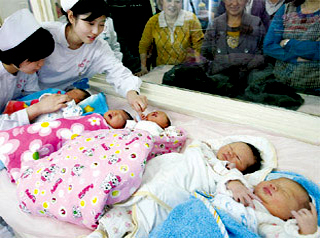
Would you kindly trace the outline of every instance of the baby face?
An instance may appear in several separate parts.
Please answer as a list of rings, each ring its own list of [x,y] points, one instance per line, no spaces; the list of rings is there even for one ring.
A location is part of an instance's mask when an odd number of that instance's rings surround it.
[[[151,121],[157,123],[160,127],[164,129],[165,128],[169,126],[168,118],[166,114],[167,113],[165,113],[161,111],[155,111],[148,114],[147,113],[146,119],[147,121]]]
[[[262,203],[271,214],[284,220],[289,219],[293,217],[290,211],[297,211],[305,207],[305,204],[309,202],[309,197],[306,191],[302,187],[301,185],[290,179],[286,178],[281,178],[273,180],[260,182],[254,189],[254,194],[258,196],[262,201]]]
[[[234,164],[237,169],[242,172],[246,170],[247,168],[255,163],[256,163],[255,158],[252,151],[249,146],[245,143],[241,142],[234,142],[221,147],[218,151],[217,153],[217,157],[218,159],[223,161],[227,161]]]
[[[104,117],[106,121],[112,128],[117,129],[121,129],[125,127],[126,122],[129,118],[127,114],[124,110],[110,110],[104,114]]]
[[[77,104],[82,101],[85,97],[85,93],[82,91],[78,89],[73,89],[67,92],[65,93],[74,100],[76,104]]]

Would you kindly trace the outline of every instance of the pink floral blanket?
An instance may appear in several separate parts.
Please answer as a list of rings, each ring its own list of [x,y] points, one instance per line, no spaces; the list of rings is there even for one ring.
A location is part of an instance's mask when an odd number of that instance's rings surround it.
[[[31,124],[18,127],[5,131],[0,131],[0,159],[6,167],[12,182],[14,182],[19,178],[21,163],[24,162],[41,159],[60,149],[65,142],[73,139],[87,131],[95,131],[101,129],[111,129],[100,114],[90,114],[92,115],[67,118],[62,118],[54,121]],[[174,134],[164,134],[157,136],[153,136],[154,145],[151,152],[148,157],[148,160],[158,155],[173,152],[180,152],[186,141],[187,135],[185,131],[181,128],[176,128]]]
[[[60,220],[69,222],[92,229],[96,228],[98,224],[98,220],[104,213],[105,206],[125,200],[134,193],[140,185],[146,162],[148,156],[153,147],[153,141],[148,132],[140,130],[120,129],[102,129],[95,131],[85,133],[65,143],[60,149],[41,160],[33,160],[22,163],[21,176],[18,182],[18,187],[17,191],[21,209],[26,212],[32,214],[52,217]]]
[[[164,135],[152,137],[147,131],[126,129],[111,129],[100,114],[92,114],[91,115],[69,118],[62,118],[54,121],[31,124],[0,132],[0,158],[6,167],[11,180],[18,184],[18,197],[20,202],[19,206],[25,212],[36,215],[48,216],[92,229],[97,227],[99,218],[104,212],[105,206],[126,200],[140,186],[142,175],[144,171],[145,162],[157,155],[172,152],[179,152],[186,140],[186,134],[182,129],[178,129],[174,135]]]
[[[6,167],[12,182],[16,181],[20,174],[21,163],[26,161],[37,160],[46,156],[57,150],[68,140],[73,139],[79,135],[87,131],[94,131],[100,129],[110,129],[109,125],[107,124],[102,116],[98,114],[92,114],[87,116],[74,117],[70,118],[64,118],[49,122],[36,123],[34,124],[21,126],[5,131],[0,131],[0,159]]]

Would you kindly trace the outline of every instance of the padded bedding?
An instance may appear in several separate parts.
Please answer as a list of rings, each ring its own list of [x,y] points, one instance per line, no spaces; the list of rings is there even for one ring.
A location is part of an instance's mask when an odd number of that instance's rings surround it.
[[[266,137],[275,147],[278,159],[278,169],[296,172],[304,175],[320,185],[320,154],[320,146],[308,144],[294,139],[286,138],[277,134],[255,129],[248,126],[236,125],[228,123],[212,121],[164,110],[169,116],[173,125],[183,128],[188,133],[187,145],[194,139],[217,139],[231,135],[250,135]],[[4,171],[0,171],[0,214],[15,231],[19,235],[24,238],[71,238],[75,237],[79,238],[88,234],[92,231],[87,229],[71,224],[44,217],[31,216],[22,212],[18,207],[18,201],[16,193],[16,185],[12,184]],[[132,111],[124,99],[108,96],[108,104],[110,109],[124,109],[130,112]],[[149,105],[148,111],[152,111],[157,109]]]
[[[25,125],[0,132],[0,142],[3,149],[0,152],[0,159],[6,167],[11,178],[12,183],[16,181],[20,174],[21,163],[23,162],[35,160],[42,158],[61,148],[64,142],[74,138],[87,131],[92,131],[100,129],[110,129],[109,125],[106,122],[103,117],[98,114],[92,114],[92,115],[68,118],[63,118],[49,122],[36,123],[29,125]]]
[[[67,142],[58,151],[51,153],[48,157],[38,160],[33,160],[22,164],[21,175],[17,185],[18,191],[19,206],[25,212],[34,215],[52,217],[61,221],[65,221],[92,229],[96,229],[98,223],[98,219],[103,215],[105,206],[126,200],[133,194],[140,185],[147,158],[153,146],[152,139],[147,131],[137,130],[132,131],[127,129],[102,129],[85,133]]]

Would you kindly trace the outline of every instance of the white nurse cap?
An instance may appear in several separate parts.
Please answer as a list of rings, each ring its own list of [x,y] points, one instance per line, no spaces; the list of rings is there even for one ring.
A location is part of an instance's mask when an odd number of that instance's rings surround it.
[[[0,50],[5,51],[11,49],[15,47],[21,43],[30,36],[36,31],[40,28],[40,24],[36,20],[31,12],[27,9],[22,9],[14,13],[4,20],[2,27],[0,27]]]
[[[72,8],[79,0],[61,0],[61,5],[62,9],[66,12]]]

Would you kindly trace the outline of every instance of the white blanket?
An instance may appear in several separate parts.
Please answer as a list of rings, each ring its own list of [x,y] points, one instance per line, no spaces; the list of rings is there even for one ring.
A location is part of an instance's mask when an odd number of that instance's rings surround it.
[[[195,141],[182,154],[172,153],[156,157],[151,160],[147,163],[143,179],[142,185],[131,199],[124,203],[118,205],[129,208],[133,205],[133,218],[136,224],[136,229],[135,237],[147,237],[150,231],[160,223],[165,220],[172,208],[188,200],[190,194],[197,190],[212,194],[216,193],[216,186],[219,181],[220,185],[229,180],[241,180],[245,185],[247,182],[242,174],[236,169],[229,170],[224,167],[225,171],[221,173],[215,169],[216,165],[220,165],[224,163],[215,158],[215,152],[204,142]],[[211,141],[213,147],[218,148],[225,144],[224,142],[230,143],[237,141],[255,141],[258,148],[262,156],[264,167],[271,169],[276,166],[276,156],[272,145],[263,138],[257,137],[239,136],[234,138],[224,138],[223,143],[220,143]],[[261,176],[258,180],[262,181],[265,177]],[[218,147],[215,147],[214,143],[218,143]]]
[[[231,135],[250,135],[266,137],[275,147],[278,159],[278,168],[281,170],[287,170],[299,173],[304,175],[316,182],[320,185],[320,146],[313,145],[292,139],[284,137],[276,133],[259,130],[246,126],[208,120],[190,116],[170,111],[163,110],[168,114],[171,120],[172,124],[184,128],[187,132],[189,136],[187,143],[189,143],[194,139],[200,139],[221,138]],[[5,172],[1,170],[0,175],[0,214],[6,221],[23,238],[80,238],[92,232],[70,224],[57,221],[52,219],[35,217],[22,213],[18,207],[16,195],[16,190],[14,185],[10,183]],[[122,108],[131,112],[132,110],[125,100],[108,95],[108,104],[111,109],[117,109]],[[148,110],[152,111],[159,109],[149,105]]]

